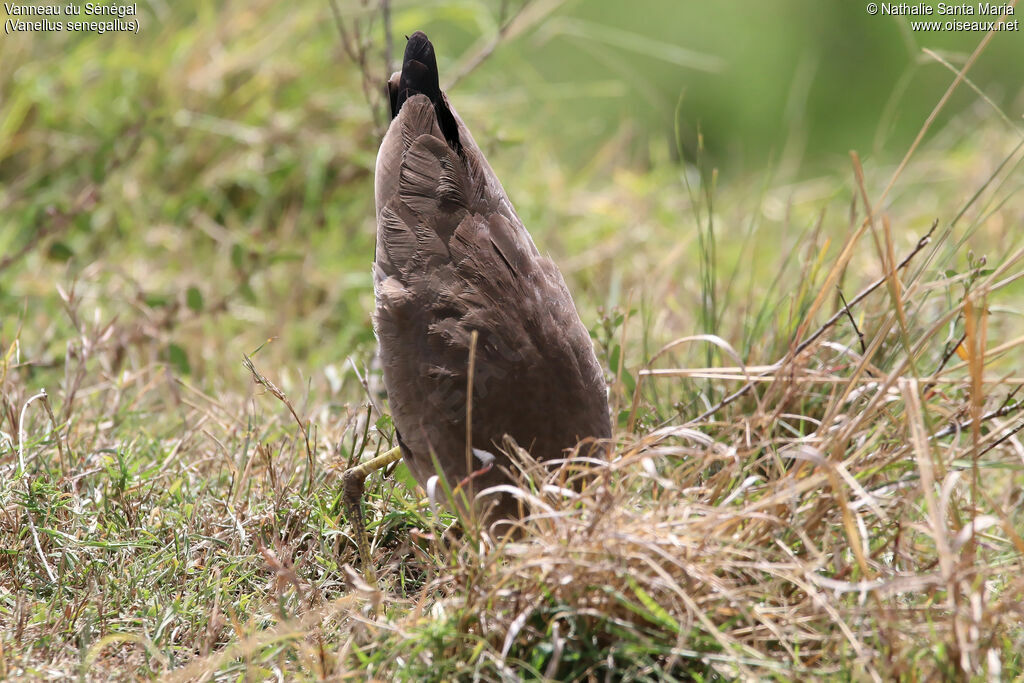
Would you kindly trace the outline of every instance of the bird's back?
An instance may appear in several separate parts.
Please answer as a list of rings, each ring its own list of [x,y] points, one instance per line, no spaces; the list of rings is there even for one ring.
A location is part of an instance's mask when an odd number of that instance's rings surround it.
[[[475,490],[506,481],[500,469],[509,461],[500,451],[506,434],[539,459],[557,458],[584,438],[607,439],[611,433],[604,379],[588,333],[579,318],[560,272],[550,260],[540,255],[475,141],[436,85],[436,66],[429,41],[420,32],[411,37],[401,77],[392,86],[393,119],[378,155],[376,173],[377,243],[374,270],[377,301],[375,324],[390,407],[406,461],[421,485],[435,474],[435,457],[452,487],[483,465],[484,451],[497,457],[491,471],[473,481]],[[472,447],[480,455],[466,463],[467,393],[471,345],[473,349]]]

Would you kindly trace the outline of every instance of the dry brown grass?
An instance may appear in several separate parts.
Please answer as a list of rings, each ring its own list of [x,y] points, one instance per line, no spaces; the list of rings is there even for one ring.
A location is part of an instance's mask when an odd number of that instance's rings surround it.
[[[335,121],[336,102],[297,94],[277,102],[252,93],[289,93],[296,76],[262,39],[211,65],[204,61],[215,38],[200,32],[167,89],[191,79],[217,86],[188,92],[204,115],[139,123],[114,121],[110,149],[67,147],[57,161],[35,164],[27,141],[57,135],[32,128],[14,142],[23,173],[2,199],[30,232],[0,262],[0,503],[0,678],[336,679],[433,680],[1014,679],[1024,672],[1024,424],[1021,297],[1024,293],[1021,131],[986,100],[936,131],[926,128],[899,165],[857,159],[831,176],[760,190],[660,158],[644,170],[611,170],[621,139],[597,152],[587,181],[570,181],[541,145],[530,149],[522,170],[501,173],[532,229],[564,268],[608,370],[617,439],[611,459],[548,469],[522,456],[522,497],[532,514],[519,538],[496,544],[470,522],[428,509],[402,466],[368,483],[368,511],[380,586],[365,585],[340,499],[340,472],[392,445],[372,360],[370,176],[359,160],[376,138],[360,100]],[[338,56],[367,61],[365,35],[349,20]],[[50,183],[68,200],[54,208],[32,188]],[[262,6],[280,26],[316,19]],[[542,15],[509,13],[505,33]],[[223,128],[243,105],[256,123]],[[248,83],[241,105],[221,81]],[[486,41],[463,62],[471,66],[495,47]],[[229,34],[255,30],[241,20],[218,28]],[[349,83],[359,96],[370,75],[361,72]],[[255,158],[283,171],[253,172]]]

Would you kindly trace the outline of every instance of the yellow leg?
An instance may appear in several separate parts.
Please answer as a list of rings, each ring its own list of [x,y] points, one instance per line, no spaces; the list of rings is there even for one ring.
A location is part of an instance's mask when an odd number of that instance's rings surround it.
[[[343,487],[343,502],[346,512],[355,534],[361,561],[364,577],[370,585],[376,586],[376,575],[371,558],[369,541],[361,509],[361,501],[364,490],[364,481],[368,475],[391,464],[402,458],[400,447],[396,447],[366,462],[345,471],[342,477]]]

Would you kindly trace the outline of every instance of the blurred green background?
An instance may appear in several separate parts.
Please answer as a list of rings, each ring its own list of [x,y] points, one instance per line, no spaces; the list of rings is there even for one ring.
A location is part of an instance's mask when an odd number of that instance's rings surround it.
[[[236,350],[251,350],[272,336],[283,340],[267,352],[311,368],[372,353],[370,261],[373,247],[372,170],[383,125],[382,84],[387,75],[384,21],[378,2],[193,2],[140,2],[141,33],[27,33],[0,37],[0,338],[9,342],[19,328],[25,356],[57,366],[73,328],[54,300],[55,284],[79,283],[77,297],[138,326],[146,356],[188,373],[229,362],[231,369],[211,376],[239,382]],[[588,325],[599,307],[624,303],[631,282],[660,306],[673,306],[643,280],[647,268],[665,272],[665,297],[695,291],[693,231],[678,221],[688,210],[679,173],[679,151],[705,169],[717,167],[738,211],[721,229],[725,269],[742,256],[737,236],[767,215],[759,233],[777,249],[798,239],[781,209],[759,215],[751,187],[776,187],[822,174],[830,180],[810,195],[830,198],[849,180],[848,150],[855,149],[875,170],[900,158],[954,75],[922,49],[936,50],[950,65],[961,66],[984,35],[970,32],[913,33],[907,17],[868,16],[864,3],[797,1],[550,0],[495,2],[388,2],[395,63],[404,45],[403,35],[422,28],[433,38],[452,100],[496,167],[526,224],[566,273]],[[1019,32],[999,33],[969,73],[973,83],[1012,121],[1024,111],[1024,43]],[[964,85],[943,111],[929,138],[966,112],[991,121],[1000,115]],[[936,194],[914,191],[920,220],[899,229],[910,241],[934,217]],[[677,240],[668,262],[643,241]],[[799,229],[808,227],[822,207],[809,205]],[[685,322],[694,301],[674,302]],[[772,277],[775,263],[764,259],[765,276]],[[1011,152],[1000,137],[998,158]]]
[[[561,2],[530,34],[494,55],[494,61],[471,78],[473,90],[508,99],[514,115],[506,120],[522,123],[522,130],[554,129],[565,158],[584,159],[616,132],[629,135],[633,152],[643,158],[646,144],[671,146],[677,106],[686,148],[692,150],[699,130],[715,164],[754,172],[787,153],[789,165],[801,165],[803,175],[831,167],[852,148],[863,156],[900,157],[953,78],[952,72],[923,50],[932,50],[955,67],[962,67],[985,32],[911,32],[911,20],[948,18],[868,15],[865,2],[789,0],[699,2],[664,0],[619,1]],[[1015,121],[1024,113],[1024,34],[1019,31],[997,34],[969,77]],[[405,14],[397,27],[403,32],[423,25],[459,49],[475,40],[481,30],[473,4],[463,3]],[[945,111],[946,118],[978,99],[968,88],[961,88]]]
[[[868,15],[865,2],[790,0],[697,2],[685,0],[539,0],[529,4],[509,35],[461,86],[456,99],[479,98],[494,122],[511,140],[539,136],[568,160],[583,162],[614,133],[629,135],[629,150],[643,160],[649,145],[672,147],[677,109],[686,144],[693,147],[698,130],[717,163],[755,168],[787,151],[803,150],[809,160],[819,161],[857,149],[862,154],[899,154],[951,80],[951,71],[922,50],[931,49],[954,66],[962,66],[985,32],[911,31],[911,21],[920,17]],[[22,125],[28,98],[44,111],[66,98],[80,98],[76,121],[66,121],[67,133],[94,134],[120,117],[170,113],[152,109],[159,84],[182,86],[187,105],[189,91],[231,91],[271,76],[262,70],[291,69],[287,89],[329,101],[353,85],[352,63],[345,58],[329,0],[285,6],[262,3],[138,2],[142,29],[139,35],[44,33],[5,36],[0,45],[3,60],[2,125],[9,174],[11,135]],[[422,28],[437,42],[442,71],[463,68],[475,49],[491,41],[501,23],[521,10],[522,0],[410,2],[391,1],[395,59],[399,61],[404,35]],[[998,34],[970,78],[1013,119],[1024,113],[1024,43],[1020,30]],[[344,22],[366,21],[378,4],[341,0],[335,5]],[[944,113],[947,117],[977,98],[964,87]],[[252,98],[288,105],[289,93],[250,93]],[[383,79],[385,70],[375,49],[368,63]],[[380,22],[368,34],[384,48]],[[258,124],[268,112],[255,111],[246,122]],[[85,97],[80,89],[103,92],[104,98]]]

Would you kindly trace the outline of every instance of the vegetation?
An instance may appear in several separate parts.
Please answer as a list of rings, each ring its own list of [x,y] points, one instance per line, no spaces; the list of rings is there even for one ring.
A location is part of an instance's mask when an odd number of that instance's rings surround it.
[[[383,120],[375,84],[385,68],[379,8],[325,4],[301,10],[263,1],[217,13],[202,3],[154,4],[141,51],[136,36],[3,37],[0,50],[0,678],[407,679],[1010,679],[1024,675],[1024,385],[1023,130],[971,79],[973,64],[986,69],[988,43],[944,72],[955,98],[973,93],[964,109],[939,96],[897,152],[856,155],[811,173],[789,152],[756,171],[719,171],[679,108],[677,145],[639,144],[629,124],[561,164],[560,131],[505,115],[489,57],[561,20],[556,3],[539,1],[497,13],[482,3],[444,5],[437,21],[477,22],[489,37],[441,67],[469,74],[453,94],[539,246],[559,262],[607,369],[618,445],[610,460],[546,470],[522,454],[523,496],[536,514],[520,538],[496,544],[470,522],[428,507],[403,466],[367,481],[366,509],[380,583],[367,586],[341,502],[340,473],[393,445],[371,334],[372,168]],[[395,5],[395,36],[426,23],[422,7]],[[60,60],[40,59],[59,44]]]

